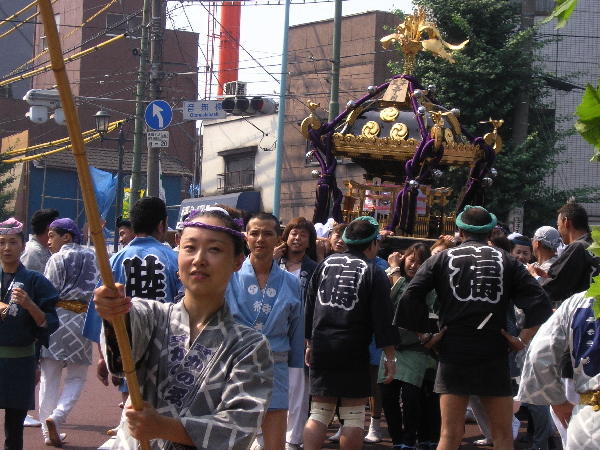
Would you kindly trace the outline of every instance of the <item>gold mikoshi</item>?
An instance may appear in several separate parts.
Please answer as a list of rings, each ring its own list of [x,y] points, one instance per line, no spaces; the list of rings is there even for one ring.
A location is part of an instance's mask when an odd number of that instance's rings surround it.
[[[367,137],[375,137],[378,135],[380,131],[380,127],[378,123],[374,121],[368,121],[362,128],[362,135],[366,136]]]
[[[395,121],[399,114],[399,110],[395,107],[387,107],[380,112],[380,118],[384,121],[388,122],[392,122]]]
[[[405,140],[408,135],[408,128],[406,124],[402,123],[397,123],[392,126],[392,127],[390,131],[390,138],[394,139],[395,140]]]

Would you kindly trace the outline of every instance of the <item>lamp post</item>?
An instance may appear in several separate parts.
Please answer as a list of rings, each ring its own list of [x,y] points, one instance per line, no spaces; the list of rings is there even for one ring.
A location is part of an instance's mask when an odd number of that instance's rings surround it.
[[[131,139],[126,139],[124,134],[123,125],[119,126],[118,138],[110,138],[105,136],[110,122],[110,115],[107,111],[101,110],[95,114],[96,130],[101,135],[101,141],[116,141],[118,144],[118,158],[117,181],[116,210],[115,208],[115,228],[113,246],[113,252],[118,252],[119,237],[116,222],[117,217],[122,214],[123,206],[123,186],[122,173],[124,150],[124,143],[134,141]]]

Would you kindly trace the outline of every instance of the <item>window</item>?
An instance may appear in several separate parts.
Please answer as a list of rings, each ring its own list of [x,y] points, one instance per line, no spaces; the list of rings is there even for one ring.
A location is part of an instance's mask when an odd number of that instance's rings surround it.
[[[252,190],[254,187],[255,165],[255,156],[257,147],[248,147],[224,151],[217,153],[224,158],[225,166],[225,172],[217,175],[218,179],[218,190],[226,193],[237,192],[247,190]]]
[[[41,37],[40,35],[40,41],[41,51],[47,50],[47,40],[46,35],[42,35]],[[58,33],[60,33],[60,13],[55,13],[54,16]]]
[[[107,31],[106,36],[116,36],[125,33],[127,33],[129,37],[141,38],[142,30],[141,31],[142,18],[139,16],[128,17],[128,14],[122,14],[108,13],[106,17],[106,27]]]

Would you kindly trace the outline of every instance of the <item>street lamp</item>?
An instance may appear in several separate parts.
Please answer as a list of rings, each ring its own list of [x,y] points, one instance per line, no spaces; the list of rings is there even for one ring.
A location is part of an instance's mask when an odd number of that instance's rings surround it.
[[[115,229],[113,245],[113,250],[116,254],[118,250],[119,239],[118,232],[116,225],[116,219],[123,209],[123,187],[122,172],[124,149],[124,143],[133,141],[125,138],[122,123],[119,127],[118,138],[110,138],[103,135],[107,132],[110,121],[110,113],[101,109],[95,114],[96,130],[100,135],[102,141],[116,141],[118,144],[118,158],[117,181],[116,209],[115,214]]]
[[[107,132],[109,126],[111,114],[104,110],[100,110],[94,115],[96,125],[95,128],[98,133],[102,134]]]

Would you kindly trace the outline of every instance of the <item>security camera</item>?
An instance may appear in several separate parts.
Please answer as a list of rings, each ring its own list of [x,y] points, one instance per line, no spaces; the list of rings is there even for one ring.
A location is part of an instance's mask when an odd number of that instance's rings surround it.
[[[60,108],[60,99],[59,95],[58,90],[54,89],[31,89],[24,95],[23,99],[33,106],[44,106],[48,108]]]
[[[50,116],[56,123],[56,124],[61,125],[61,126],[66,124],[65,119],[64,112],[62,108],[58,108],[54,110],[54,114]]]
[[[45,123],[48,119],[48,107],[44,106],[31,106],[29,110],[26,115],[32,122],[40,124]]]

